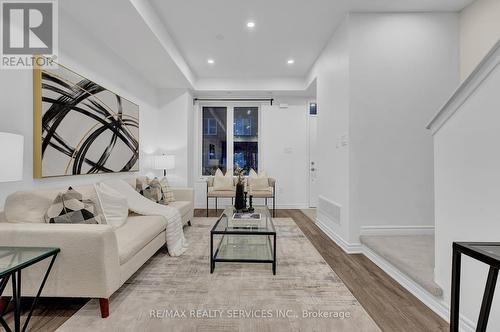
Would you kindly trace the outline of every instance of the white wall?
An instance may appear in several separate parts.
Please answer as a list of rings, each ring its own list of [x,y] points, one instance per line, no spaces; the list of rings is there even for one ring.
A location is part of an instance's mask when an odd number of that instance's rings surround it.
[[[107,49],[105,45],[99,44],[64,15],[60,15],[60,40],[59,45],[60,51],[59,62],[88,78],[138,104],[140,108],[140,134],[141,172],[148,172],[148,155],[156,150],[156,131],[159,113],[157,106],[157,98],[155,90],[118,57]],[[95,182],[110,176],[123,177],[129,177],[134,173],[128,173],[109,175],[92,175],[52,178],[48,179],[34,180],[32,176],[33,154],[33,97],[32,70],[2,70],[0,77],[0,99],[1,103],[0,114],[0,131],[12,132],[23,135],[25,139],[24,154],[24,180],[20,182],[8,183],[0,183],[0,211],[3,207],[5,197],[14,191],[33,188],[46,187],[61,187],[78,184]]]
[[[157,140],[160,153],[172,154],[176,157],[174,170],[167,171],[169,180],[171,185],[181,187],[192,186],[192,174],[191,170],[192,160],[191,156],[193,151],[192,142],[193,114],[193,99],[190,91],[180,90],[174,90],[175,95],[166,95],[166,91],[159,100],[162,104],[158,120],[158,136]]]
[[[348,238],[349,206],[349,146],[340,146],[339,142],[342,135],[347,135],[349,126],[349,91],[350,87],[349,68],[349,22],[347,18],[336,31],[311,70],[310,80],[316,78],[317,90],[316,100],[318,107],[317,130],[318,154],[317,167],[319,188],[318,193],[319,199],[325,199],[341,206],[340,225],[320,209],[318,211],[318,218],[342,238]]]
[[[500,1],[496,0],[476,0],[462,11],[460,16],[461,60],[461,78],[463,80],[470,74],[492,47],[500,38]]]
[[[500,139],[500,97],[498,90],[500,83],[500,48],[498,50],[490,68],[496,67],[477,89],[473,91],[468,88],[458,97],[458,109],[454,114],[434,136],[435,148],[436,263],[435,274],[436,281],[443,289],[446,303],[450,303],[452,241],[484,241],[499,242],[500,226],[500,211],[499,207],[500,187],[500,155],[497,150]],[[467,319],[477,322],[487,274],[487,266],[464,256],[462,263],[461,300],[460,304],[461,312]],[[499,288],[497,286],[487,331],[498,331],[500,327],[500,305]],[[461,104],[464,96],[468,98]]]
[[[433,140],[424,126],[453,91],[459,83],[458,34],[458,18],[456,14],[412,14],[382,14],[350,14],[350,122],[349,126],[350,140],[350,221],[351,225],[349,241],[358,242],[360,226],[434,226],[433,170]]]
[[[318,150],[322,152],[318,163],[319,195],[329,201],[341,206],[340,224],[335,222],[335,217],[328,211],[318,210],[318,220],[349,246],[358,244],[360,226],[420,226],[433,224],[433,164],[432,139],[424,128],[427,121],[459,83],[458,40],[458,14],[436,13],[378,13],[373,14],[351,14],[337,30],[311,70],[308,81],[317,80],[318,124]],[[348,144],[341,144],[344,136]]]

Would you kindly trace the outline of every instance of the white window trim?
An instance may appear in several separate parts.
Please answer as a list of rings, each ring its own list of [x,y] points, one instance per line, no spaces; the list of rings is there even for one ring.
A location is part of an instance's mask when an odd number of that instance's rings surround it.
[[[232,170],[234,162],[234,107],[256,107],[258,114],[258,161],[259,169],[263,170],[263,151],[261,130],[262,112],[262,104],[253,102],[218,102],[214,101],[210,102],[196,103],[194,108],[195,114],[195,127],[194,133],[195,137],[194,141],[196,145],[194,149],[196,155],[193,157],[195,178],[205,180],[208,176],[202,174],[202,160],[201,156],[203,144],[203,120],[202,113],[203,107],[227,107],[227,133],[228,137],[227,142],[227,168]]]

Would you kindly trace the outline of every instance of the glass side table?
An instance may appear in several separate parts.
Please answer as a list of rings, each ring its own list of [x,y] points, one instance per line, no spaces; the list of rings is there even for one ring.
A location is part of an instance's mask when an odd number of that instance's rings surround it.
[[[36,305],[58,253],[61,252],[59,248],[22,247],[8,247],[0,246],[0,299],[6,300],[2,295],[10,279],[12,286],[12,301],[14,305],[14,331],[18,332],[26,330]],[[21,285],[22,281],[21,276],[21,271],[26,268],[48,258],[52,259],[42,280],[38,291],[32,302],[29,313],[22,327],[21,326]],[[6,331],[12,331],[3,317],[10,301],[7,301],[0,304],[0,323]]]
[[[478,321],[476,331],[482,332],[486,330],[498,275],[500,267],[500,243],[462,242],[453,242],[452,270],[451,302],[450,317],[450,331],[455,332],[459,332],[459,310],[461,263],[461,254],[464,254],[472,258],[489,265],[490,267],[487,279],[481,307]]]

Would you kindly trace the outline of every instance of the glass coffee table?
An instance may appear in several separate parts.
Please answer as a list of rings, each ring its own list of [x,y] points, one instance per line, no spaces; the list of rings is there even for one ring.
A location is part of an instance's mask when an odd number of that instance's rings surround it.
[[[0,301],[0,325],[7,331],[12,331],[3,317],[10,301],[10,296],[6,297],[2,297],[4,291],[10,279],[12,286],[12,301],[14,305],[14,331],[26,331],[35,307],[44,287],[55,260],[60,250],[59,248],[29,247],[12,247],[0,246]],[[40,282],[40,286],[36,295],[32,301],[29,313],[23,325],[21,325],[21,286],[22,282],[21,275],[22,270],[46,259],[51,259],[47,269]]]
[[[272,269],[274,276],[276,273],[276,233],[270,211],[267,207],[254,207],[254,213],[260,214],[260,219],[242,220],[237,220],[233,219],[234,208],[232,206],[225,209],[223,213],[211,230],[210,247],[210,270],[212,274],[214,270],[216,262],[260,263],[265,263],[272,264]]]

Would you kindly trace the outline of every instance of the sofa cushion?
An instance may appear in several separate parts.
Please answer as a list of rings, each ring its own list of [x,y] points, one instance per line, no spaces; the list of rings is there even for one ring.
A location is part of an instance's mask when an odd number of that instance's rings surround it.
[[[151,241],[166,229],[166,220],[161,216],[129,216],[126,223],[121,227],[115,230],[117,239],[119,257],[121,265],[127,262]]]
[[[65,190],[68,188],[59,188],[57,189],[45,189],[29,191],[22,191],[16,192],[8,196],[5,202],[4,209],[6,221],[17,223],[45,223],[44,215],[49,208],[54,200],[60,192]],[[89,186],[74,186],[73,188],[82,194],[84,199],[88,199],[96,203],[97,199],[94,187],[91,185]],[[102,214],[97,204],[97,214],[100,215]]]
[[[269,189],[263,190],[251,190],[250,193],[254,198],[269,198],[273,197],[273,188],[271,187],[267,188]]]
[[[209,187],[208,190],[208,197],[235,197],[235,189],[230,191],[226,190],[214,190],[214,187]]]
[[[170,206],[176,208],[179,212],[180,215],[183,216],[190,212],[190,211],[194,209],[194,203],[190,201],[176,201],[168,204]]]

